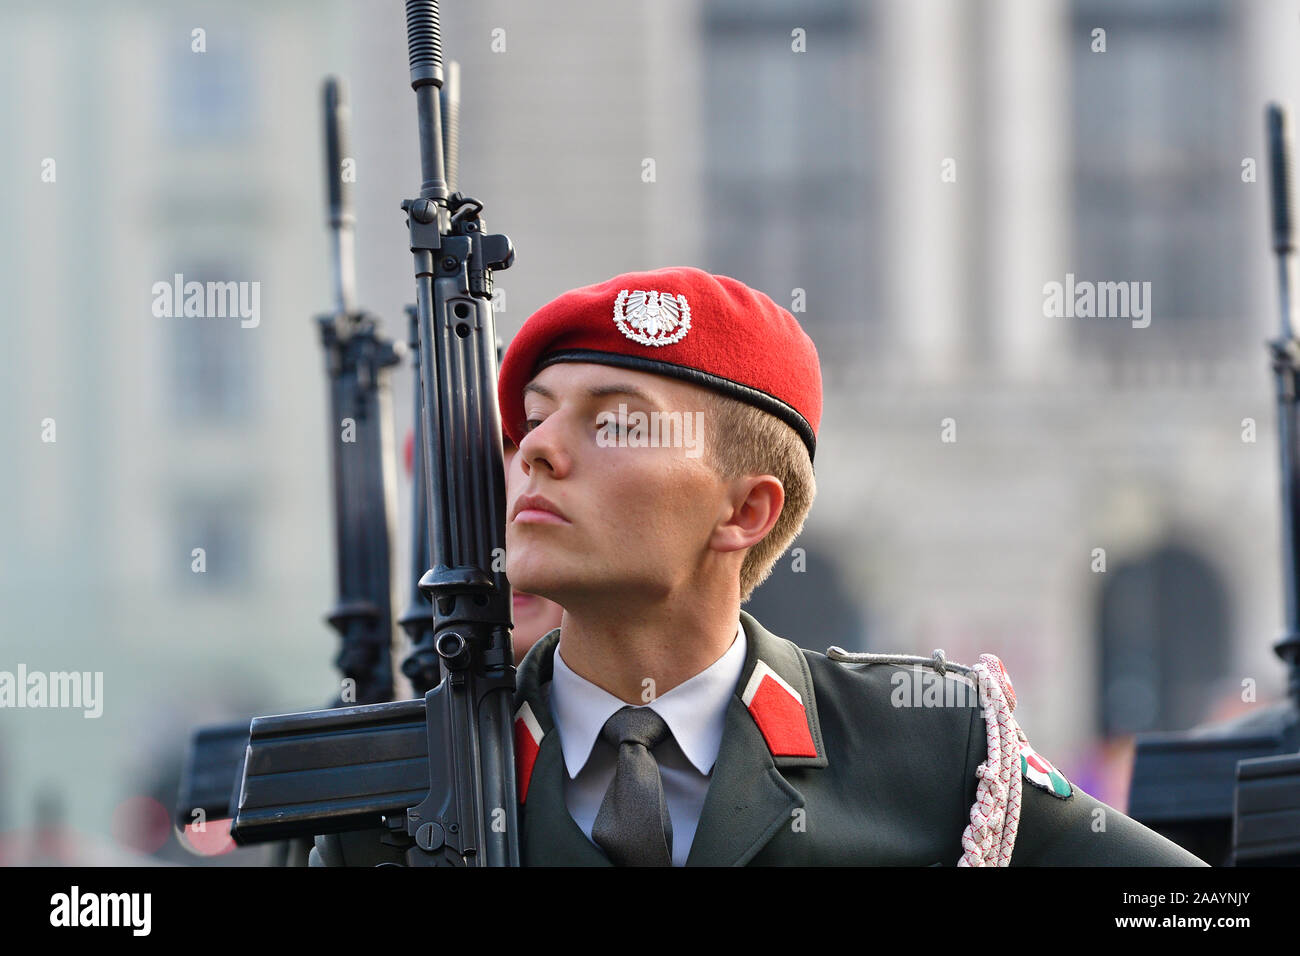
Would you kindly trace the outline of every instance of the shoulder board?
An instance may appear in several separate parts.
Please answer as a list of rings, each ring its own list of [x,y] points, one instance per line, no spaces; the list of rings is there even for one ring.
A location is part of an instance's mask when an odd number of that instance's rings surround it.
[[[930,657],[873,653],[858,653],[848,652],[837,646],[828,647],[826,656],[833,661],[850,664],[886,664],[904,666],[929,666],[942,675],[951,672],[970,677],[973,668],[947,660],[943,649],[936,649]]]
[[[829,659],[845,665],[884,665],[894,671],[890,674],[891,702],[897,707],[924,706],[979,706],[979,690],[974,669],[948,660],[941,649],[936,649],[932,657],[868,653],[849,653],[838,647],[830,647],[826,653]]]

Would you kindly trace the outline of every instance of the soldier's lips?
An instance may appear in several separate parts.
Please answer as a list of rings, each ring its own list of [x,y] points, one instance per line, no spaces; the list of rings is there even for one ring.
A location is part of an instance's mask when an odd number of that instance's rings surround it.
[[[538,509],[523,509],[515,517],[512,523],[525,524],[549,524],[568,525],[572,523],[553,512]]]

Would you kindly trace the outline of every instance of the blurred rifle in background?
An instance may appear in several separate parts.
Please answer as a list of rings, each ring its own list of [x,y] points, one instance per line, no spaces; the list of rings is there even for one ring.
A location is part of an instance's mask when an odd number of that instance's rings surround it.
[[[392,343],[378,334],[378,319],[355,308],[355,274],[351,177],[346,172],[347,107],[338,81],[331,78],[324,83],[327,177],[335,286],[335,312],[318,318],[330,389],[331,419],[329,429],[332,450],[337,600],[327,619],[342,638],[336,663],[343,676],[343,689],[333,706],[385,702],[393,698],[391,541],[395,499],[392,422],[387,369],[401,360]]]
[[[1137,741],[1128,814],[1214,865],[1300,865],[1300,693],[1300,349],[1292,291],[1295,273],[1294,147],[1289,116],[1281,106],[1271,103],[1265,112],[1271,173],[1271,207],[1273,250],[1277,254],[1281,313],[1281,335],[1268,343],[1275,380],[1281,472],[1284,589],[1286,600],[1285,632],[1273,647],[1287,666],[1287,696],[1283,702],[1238,719],[1182,733],[1140,735]]]
[[[401,360],[392,342],[380,335],[378,318],[355,307],[355,265],[350,156],[347,149],[349,112],[342,83],[329,77],[323,87],[327,198],[333,268],[334,309],[317,320],[325,356],[329,401],[337,599],[326,618],[342,640],[335,662],[342,675],[341,689],[329,707],[385,702],[393,699],[392,523],[395,512],[394,462],[389,369]],[[250,719],[196,730],[183,771],[176,823],[182,827],[197,820],[232,817],[248,739]]]

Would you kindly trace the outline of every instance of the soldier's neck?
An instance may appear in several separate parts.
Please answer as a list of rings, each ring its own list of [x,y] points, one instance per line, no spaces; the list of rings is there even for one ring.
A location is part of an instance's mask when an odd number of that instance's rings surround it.
[[[561,623],[560,649],[565,664],[579,675],[629,704],[645,705],[711,666],[728,650],[736,636],[739,611],[739,600],[714,604],[690,599],[654,607],[628,607],[617,615],[575,613],[566,608]]]

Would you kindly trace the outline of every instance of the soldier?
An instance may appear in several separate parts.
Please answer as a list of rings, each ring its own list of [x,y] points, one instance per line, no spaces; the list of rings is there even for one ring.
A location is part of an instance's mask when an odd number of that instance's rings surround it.
[[[813,344],[789,312],[737,281],[686,267],[630,274],[566,293],[531,316],[507,349],[498,384],[504,428],[519,447],[508,472],[507,572],[512,584],[563,606],[561,625],[531,647],[518,672],[516,735],[524,862],[529,865],[891,864],[896,865],[1204,865],[1198,858],[1073,786],[1031,747],[1013,718],[1014,690],[999,661],[987,654],[975,668],[869,655],[822,655],[770,633],[741,607],[801,529],[816,492],[812,466],[823,401],[819,363]],[[803,639],[829,643],[834,636],[817,633],[815,609]]]

